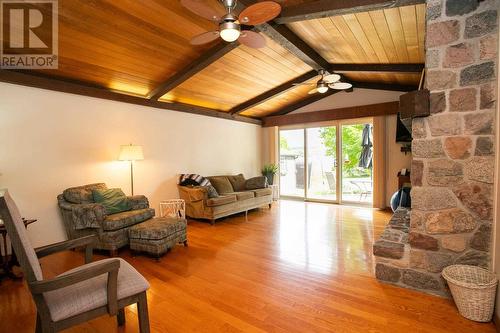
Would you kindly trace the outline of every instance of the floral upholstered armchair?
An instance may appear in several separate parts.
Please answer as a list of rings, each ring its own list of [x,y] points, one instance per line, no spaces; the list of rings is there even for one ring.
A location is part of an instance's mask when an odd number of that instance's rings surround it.
[[[74,239],[89,235],[96,235],[98,240],[94,248],[110,251],[111,256],[115,256],[119,248],[128,245],[128,228],[134,225],[142,222],[154,217],[155,213],[154,209],[150,208],[148,200],[145,196],[141,195],[131,196],[127,197],[130,210],[118,213],[108,215],[103,205],[94,202],[92,190],[102,190],[107,188],[104,183],[97,183],[82,186],[69,188],[65,190],[57,197],[58,201],[58,205],[62,214],[64,224],[69,239]]]

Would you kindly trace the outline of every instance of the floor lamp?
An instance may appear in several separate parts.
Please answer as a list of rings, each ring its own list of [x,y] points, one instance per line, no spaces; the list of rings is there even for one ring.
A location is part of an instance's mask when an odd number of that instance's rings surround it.
[[[145,159],[144,158],[143,153],[142,146],[129,144],[131,145],[122,145],[120,151],[119,160],[122,161],[130,161],[130,165],[131,187],[131,195],[134,195],[133,169],[133,167],[134,161],[141,160]]]

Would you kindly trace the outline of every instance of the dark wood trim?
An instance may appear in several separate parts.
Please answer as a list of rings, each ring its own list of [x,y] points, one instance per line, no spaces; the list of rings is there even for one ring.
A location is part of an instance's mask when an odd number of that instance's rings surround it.
[[[425,3],[425,0],[317,0],[317,1],[300,4],[283,8],[281,15],[274,20],[280,24],[284,24],[294,22],[322,18],[355,13],[405,6]]]
[[[284,25],[280,25],[273,21],[262,24],[255,27],[256,31],[260,31],[279,44],[311,67],[316,70],[323,69],[328,70],[330,64],[323,57],[305,42],[292,31]],[[239,12],[244,8],[258,2],[254,0],[238,0],[236,11]]]
[[[203,107],[175,102],[171,103],[158,101],[116,92],[99,87],[72,80],[48,77],[42,74],[29,72],[29,73],[5,70],[0,70],[0,82],[4,82],[38,88],[104,99],[126,103],[157,108],[167,110],[176,111],[207,116],[261,125],[261,120],[249,117],[229,114],[229,112],[225,112]]]
[[[270,116],[278,116],[285,115],[292,112],[297,110],[305,106],[313,103],[320,100],[337,93],[341,91],[342,90],[337,90],[329,89],[326,93],[322,94],[317,93],[309,96],[305,98],[287,106],[277,111],[272,113]]]
[[[342,64],[336,63],[330,65],[329,70],[337,72],[379,72],[412,73],[417,73],[421,74],[426,64],[413,63],[405,64],[366,64],[344,63]]]
[[[263,127],[281,126],[328,121],[333,120],[350,119],[386,115],[397,114],[399,107],[399,102],[392,102],[360,106],[327,110],[292,114],[277,116],[263,117]]]
[[[347,79],[346,78],[346,82],[348,82],[352,84],[354,88],[360,88],[376,90],[398,91],[405,92],[413,91],[418,89],[418,85],[407,85],[393,84],[373,82],[362,82],[354,81]]]
[[[167,93],[205,68],[239,46],[239,42],[227,43],[222,41],[210,49],[197,59],[171,77],[161,84],[147,95],[147,98],[157,100]]]
[[[251,99],[232,108],[230,112],[232,114],[238,114],[254,107],[287,91],[296,87],[294,84],[303,83],[313,78],[319,74],[315,71],[310,71],[294,79],[284,83]]]
[[[262,24],[255,28],[263,33],[286,49],[312,68],[316,70],[324,69],[328,70],[330,66],[329,62],[325,59],[290,29],[284,25],[280,25],[274,22]]]

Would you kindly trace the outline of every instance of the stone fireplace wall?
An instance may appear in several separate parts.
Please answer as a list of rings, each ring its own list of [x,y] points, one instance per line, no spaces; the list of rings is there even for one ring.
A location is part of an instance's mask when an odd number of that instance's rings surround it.
[[[494,148],[498,45],[498,18],[499,0],[428,0],[427,4],[426,45],[426,86],[431,92],[430,117],[413,119],[412,168],[412,207],[408,239],[409,245],[409,269],[416,273],[412,287],[440,294],[448,293],[440,275],[445,266],[455,263],[469,264],[489,267],[490,262],[493,214]]]

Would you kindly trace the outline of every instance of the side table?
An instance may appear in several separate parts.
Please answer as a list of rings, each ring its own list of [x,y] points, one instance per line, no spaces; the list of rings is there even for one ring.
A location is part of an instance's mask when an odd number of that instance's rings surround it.
[[[168,199],[170,200],[165,200],[160,202],[160,217],[171,217],[184,219],[186,218],[185,211],[185,201],[182,199]]]
[[[1,257],[2,261],[0,269],[3,271],[0,274],[0,280],[6,277],[13,279],[21,279],[23,275],[18,275],[13,272],[13,266],[19,266],[19,264],[15,253],[11,245],[7,246],[7,231],[4,225],[2,220],[0,220],[0,234],[2,238],[4,255]],[[25,228],[29,225],[37,221],[36,219],[24,219],[23,217],[23,221]],[[8,253],[10,249],[11,254],[9,257]]]
[[[272,197],[273,201],[278,201],[279,199],[279,185],[277,184],[271,184],[273,185],[268,185],[272,190]]]

